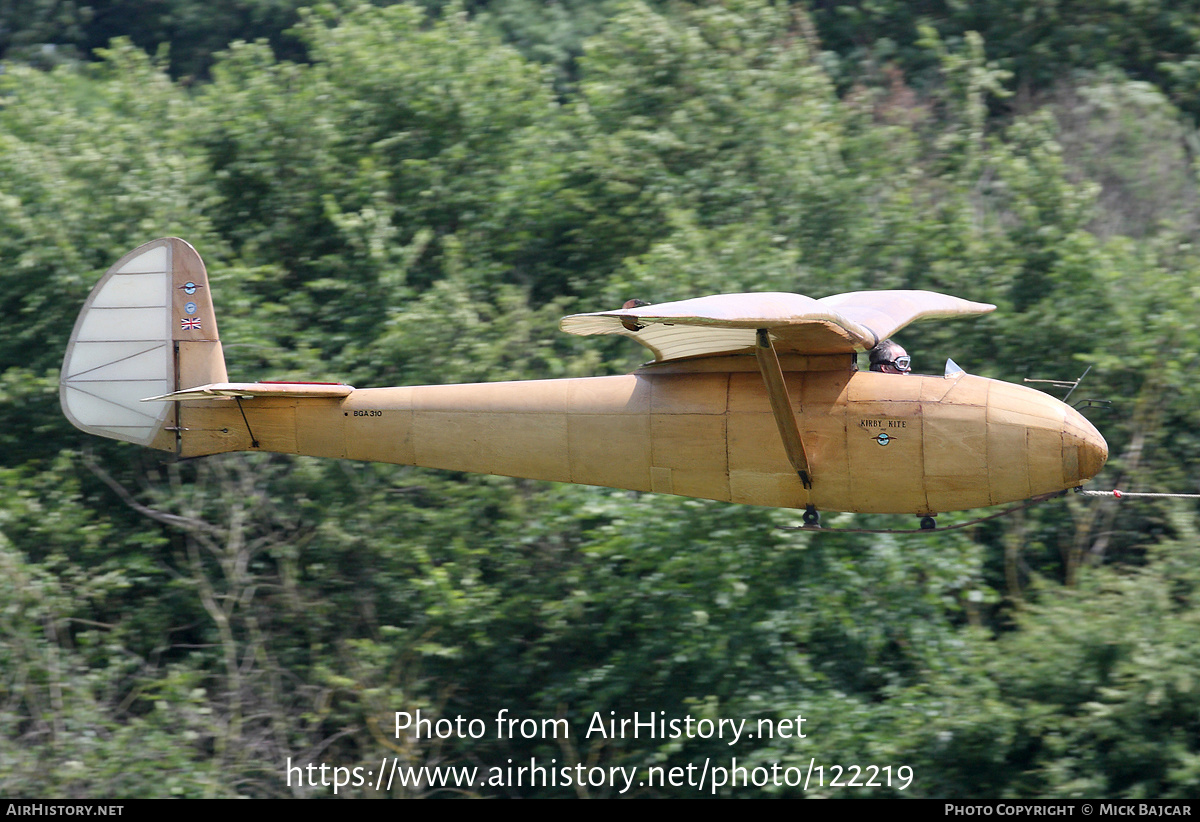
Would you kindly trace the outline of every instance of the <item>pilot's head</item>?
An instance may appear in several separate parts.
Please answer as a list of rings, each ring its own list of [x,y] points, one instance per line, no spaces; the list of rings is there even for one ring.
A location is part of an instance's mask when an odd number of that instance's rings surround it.
[[[897,374],[908,374],[911,370],[911,359],[903,347],[889,339],[881,342],[869,351],[870,371]]]

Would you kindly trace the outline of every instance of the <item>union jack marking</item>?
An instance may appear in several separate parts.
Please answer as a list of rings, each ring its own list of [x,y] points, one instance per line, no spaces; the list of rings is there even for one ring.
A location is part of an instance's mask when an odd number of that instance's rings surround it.
[[[181,326],[182,330],[201,330],[201,322],[199,318],[181,318]]]

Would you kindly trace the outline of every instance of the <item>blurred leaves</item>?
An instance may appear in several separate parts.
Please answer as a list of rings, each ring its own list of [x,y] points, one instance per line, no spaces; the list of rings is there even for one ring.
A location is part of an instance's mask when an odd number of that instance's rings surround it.
[[[561,314],[744,289],[795,291],[817,296],[859,289],[928,288],[999,305],[995,315],[905,331],[919,370],[934,372],[948,355],[973,372],[1002,379],[1087,377],[1080,395],[1114,400],[1113,413],[1097,419],[1113,455],[1097,486],[1196,492],[1199,419],[1194,133],[1179,111],[1194,73],[1194,20],[1142,3],[1134,35],[1114,41],[1112,3],[1087,27],[1068,9],[992,10],[891,3],[794,5],[747,0],[703,4],[449,3],[214,6],[211,15],[180,0],[123,33],[144,48],[174,21],[195,21],[204,35],[155,57],[120,39],[96,55],[35,48],[57,30],[78,47],[126,5],[35,4],[17,16],[0,75],[0,389],[0,788],[6,796],[309,796],[329,791],[287,785],[284,763],[498,763],[531,755],[626,765],[681,764],[734,751],[718,740],[419,740],[390,733],[392,712],[568,719],[579,734],[594,712],[808,720],[806,739],[746,739],[735,750],[746,762],[912,764],[916,796],[1192,796],[1197,781],[1195,510],[1181,503],[1056,502],[971,529],[910,537],[796,532],[796,512],[388,466],[239,454],[180,464],[71,430],[55,403],[58,360],[89,287],[124,252],[158,235],[183,235],[208,260],[231,374],[247,378],[345,379],[361,386],[575,376],[626,371],[645,355],[623,341],[568,338],[554,330]],[[271,39],[227,45],[230,28]],[[896,785],[857,793],[898,796]]]

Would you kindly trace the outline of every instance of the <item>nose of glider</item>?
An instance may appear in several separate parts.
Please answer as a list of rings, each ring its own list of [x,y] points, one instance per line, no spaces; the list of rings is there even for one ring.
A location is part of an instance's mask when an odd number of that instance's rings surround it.
[[[1074,486],[1095,476],[1103,468],[1108,456],[1108,446],[1103,437],[1092,424],[1077,411],[1070,408],[1064,421],[1063,444],[1064,478],[1069,486]]]

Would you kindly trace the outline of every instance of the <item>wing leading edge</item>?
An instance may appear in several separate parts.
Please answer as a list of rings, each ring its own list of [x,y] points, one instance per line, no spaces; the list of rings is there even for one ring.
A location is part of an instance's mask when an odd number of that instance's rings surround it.
[[[755,351],[757,329],[768,329],[778,353],[829,354],[866,350],[917,320],[984,314],[996,307],[926,290],[853,291],[820,299],[782,292],[725,294],[612,311],[570,315],[560,321],[560,330],[579,335],[615,334],[630,337],[650,349],[658,362]]]

